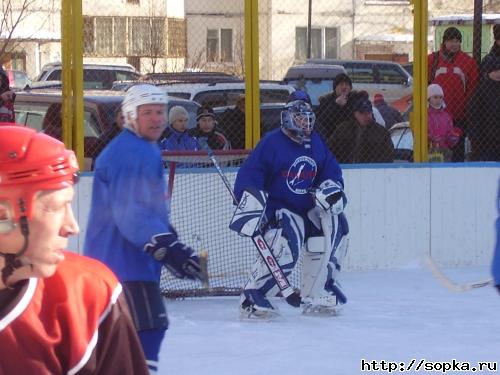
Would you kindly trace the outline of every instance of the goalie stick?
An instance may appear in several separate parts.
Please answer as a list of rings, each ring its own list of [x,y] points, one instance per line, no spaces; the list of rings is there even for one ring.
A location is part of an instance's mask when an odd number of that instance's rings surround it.
[[[278,287],[288,303],[293,306],[299,307],[301,303],[301,297],[292,287],[259,229],[251,238],[259,254],[262,258]],[[223,172],[212,150],[209,146],[205,139],[197,139],[200,145],[207,153],[233,200],[234,204],[238,205],[238,201],[227,178]]]
[[[427,254],[425,258],[426,264],[438,281],[440,281],[445,287],[451,291],[456,292],[464,292],[483,287],[493,285],[493,279],[488,279],[469,283],[461,284],[456,283],[446,276],[438,266],[433,259],[430,254]]]

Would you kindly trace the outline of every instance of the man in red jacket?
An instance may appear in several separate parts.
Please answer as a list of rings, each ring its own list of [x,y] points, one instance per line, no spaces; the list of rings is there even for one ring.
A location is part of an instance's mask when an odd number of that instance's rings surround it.
[[[454,27],[449,27],[444,32],[440,50],[428,55],[428,63],[429,83],[439,84],[443,89],[446,100],[446,108],[452,117],[454,125],[462,129],[465,136],[466,126],[466,109],[475,89],[479,76],[477,63],[473,58],[461,50],[462,35],[458,29]],[[453,156],[452,161],[464,161],[464,140],[463,137],[453,150]]]
[[[0,374],[26,374],[49,375],[64,374],[147,375],[148,371],[143,353],[122,292],[122,287],[110,270],[98,261],[65,251],[69,236],[77,234],[79,229],[72,212],[71,203],[75,193],[73,187],[78,177],[78,166],[74,153],[64,147],[63,143],[49,136],[21,126],[0,126],[0,346],[2,350]]]

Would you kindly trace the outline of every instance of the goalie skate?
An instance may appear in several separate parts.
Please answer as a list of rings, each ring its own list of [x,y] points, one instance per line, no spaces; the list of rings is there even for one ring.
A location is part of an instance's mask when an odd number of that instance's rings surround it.
[[[280,316],[279,311],[271,304],[269,300],[256,290],[245,290],[240,299],[240,320],[269,321],[274,320]]]
[[[329,296],[327,297],[318,297],[308,300],[306,299],[304,302],[302,311],[303,315],[318,316],[335,316],[339,314],[342,305],[337,304],[337,300],[335,296]]]
[[[304,298],[303,311],[303,315],[318,315],[333,316],[338,315],[343,306],[347,301],[345,294],[341,290],[339,286],[332,282],[327,284],[328,290],[322,290],[318,296]]]

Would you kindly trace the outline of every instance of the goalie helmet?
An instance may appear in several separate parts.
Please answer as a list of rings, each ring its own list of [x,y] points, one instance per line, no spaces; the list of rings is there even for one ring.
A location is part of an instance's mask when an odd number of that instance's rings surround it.
[[[296,101],[289,102],[281,113],[281,127],[292,139],[300,143],[310,138],[311,133],[314,128],[316,118],[311,106],[306,102],[302,100],[294,100]]]
[[[147,84],[141,84],[139,85],[135,85],[128,89],[125,95],[122,105],[122,110],[125,120],[124,126],[130,130],[136,132],[136,129],[132,126],[137,117],[137,108],[142,105],[149,104],[156,104],[167,105],[168,99],[167,94],[159,88],[153,85]]]
[[[64,144],[58,140],[42,133],[38,133],[34,130],[20,125],[9,124],[5,126],[0,123],[0,202],[7,202],[13,209],[14,213],[13,222],[18,222],[22,216],[29,220],[32,216],[32,207],[35,194],[40,191],[45,190],[61,189],[74,184],[77,180],[79,170],[77,160],[73,151],[66,149]],[[5,222],[0,224],[0,230],[10,224]]]

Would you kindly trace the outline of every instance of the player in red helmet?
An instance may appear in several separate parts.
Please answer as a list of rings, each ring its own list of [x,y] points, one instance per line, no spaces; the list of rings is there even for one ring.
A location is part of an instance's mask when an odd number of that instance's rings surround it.
[[[100,262],[65,251],[69,236],[79,233],[79,228],[72,211],[71,205],[79,169],[74,153],[54,138],[22,126],[0,126],[0,345],[3,349],[0,374],[80,374],[147,374],[146,363],[118,281],[111,271]]]

